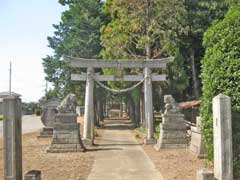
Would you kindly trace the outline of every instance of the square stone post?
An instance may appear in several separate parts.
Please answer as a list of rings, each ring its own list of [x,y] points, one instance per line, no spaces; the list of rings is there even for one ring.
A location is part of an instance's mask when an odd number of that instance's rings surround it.
[[[4,180],[22,180],[22,145],[21,114],[21,99],[17,97],[11,96],[7,96],[9,97],[4,98],[3,103],[4,120],[3,121],[3,141],[4,147],[3,151],[4,159]]]
[[[153,117],[153,113],[152,96],[152,86],[151,73],[151,69],[147,67],[145,67],[144,70],[144,75],[145,79],[144,84],[144,101],[145,113],[145,117],[147,129],[147,133],[146,137],[144,141],[145,144],[156,144],[156,139],[154,138],[154,134]]]
[[[209,170],[204,168],[205,169],[202,169],[197,171],[197,175],[196,180],[214,180],[213,173],[213,172]]]
[[[219,95],[213,98],[213,120],[214,142],[214,177],[219,180],[232,180],[233,178],[233,162],[232,157],[233,159],[232,146],[232,129],[231,108],[231,98],[222,94],[219,94]]]
[[[93,143],[94,135],[94,97],[93,95],[94,91],[94,81],[92,77],[94,74],[94,69],[92,68],[88,68],[87,71],[86,92],[85,93],[85,105],[84,120],[83,137],[83,142],[90,145]]]
[[[41,180],[41,171],[36,170],[32,170],[28,172],[24,175],[24,180]]]

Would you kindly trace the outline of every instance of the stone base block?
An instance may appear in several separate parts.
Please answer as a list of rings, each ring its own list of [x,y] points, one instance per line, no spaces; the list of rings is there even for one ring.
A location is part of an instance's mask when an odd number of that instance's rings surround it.
[[[176,124],[184,122],[184,115],[180,113],[176,113],[178,114],[163,114],[163,121],[162,119],[163,124],[170,123],[174,124],[174,123]]]
[[[40,136],[39,134],[38,138],[51,138],[53,135],[53,128],[51,127],[43,127],[41,132],[40,130]]]
[[[198,158],[205,158],[206,156],[206,152],[204,146],[202,137],[200,133],[192,131],[192,133],[190,145],[189,147],[190,151],[197,155]]]
[[[158,143],[153,147],[158,151],[161,149],[185,149],[188,147],[188,143],[186,131],[186,127],[182,120],[182,117],[184,117],[179,115],[175,116],[171,115],[172,116],[165,115],[164,118],[168,118],[167,121],[165,119],[165,123],[161,123],[160,126],[160,133]],[[175,123],[169,123],[170,120],[173,121],[175,120]],[[180,117],[180,121],[179,119]]]
[[[158,143],[154,146],[155,150],[159,151],[161,149],[187,149],[188,145],[186,144],[166,144]]]
[[[158,143],[163,144],[185,144],[186,146],[187,142],[188,144],[187,139],[181,138],[160,138],[158,142]]]
[[[93,146],[94,144],[94,140],[92,139],[82,139],[83,144],[89,146]]]
[[[79,144],[52,144],[50,148],[46,151],[49,153],[60,153],[75,152],[85,152],[86,150],[86,148]]]
[[[51,145],[47,152],[52,153],[56,153],[75,152],[82,152],[86,151],[86,150],[81,140],[80,131],[80,124],[76,123],[77,121],[76,117],[77,118],[76,114],[72,113],[62,113],[56,115],[56,119],[57,123],[54,124],[53,136]]]
[[[77,123],[77,114],[73,113],[60,113],[56,115],[55,119],[55,123],[64,124],[73,123]]]
[[[146,139],[145,137],[144,142],[144,144],[148,145],[151,144],[156,144],[157,142],[158,141],[154,138],[150,139]]]
[[[196,179],[199,180],[214,180],[214,176],[213,172],[207,169],[202,169],[198,171],[197,170],[197,175]]]
[[[165,130],[161,128],[161,125],[160,128],[160,137],[163,139],[187,139],[186,128],[185,126],[185,130],[172,130],[174,129],[170,130]]]
[[[161,129],[166,130],[186,130],[186,126],[183,121],[182,123],[177,122],[179,123],[174,122],[176,123],[168,123],[160,124],[161,128]]]

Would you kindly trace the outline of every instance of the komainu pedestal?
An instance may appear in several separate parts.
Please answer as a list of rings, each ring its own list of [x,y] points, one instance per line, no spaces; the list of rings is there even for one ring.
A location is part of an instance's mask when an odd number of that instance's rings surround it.
[[[156,150],[163,149],[174,149],[187,148],[187,143],[186,126],[184,122],[184,116],[180,111],[171,95],[166,95],[168,96],[164,96],[164,102],[166,103],[165,107],[166,109],[163,115],[162,116],[162,122],[160,125],[160,134],[159,138],[158,143],[154,146]]]
[[[52,142],[50,148],[46,151],[49,152],[53,153],[72,152],[81,152],[85,151],[85,148],[81,140],[80,131],[80,125],[77,121],[77,115],[74,113],[60,113],[56,115],[55,120],[56,121],[54,126]]]

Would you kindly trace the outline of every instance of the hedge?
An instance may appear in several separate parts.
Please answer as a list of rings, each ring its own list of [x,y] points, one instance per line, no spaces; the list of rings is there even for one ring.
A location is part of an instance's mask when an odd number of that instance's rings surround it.
[[[230,96],[232,99],[232,107],[234,112],[240,112],[240,3],[236,3],[238,4],[233,5],[226,14],[224,19],[220,21],[214,23],[207,31],[204,35],[203,41],[203,45],[206,49],[205,55],[201,62],[202,64],[201,78],[203,87],[202,88],[202,94],[201,101],[200,114],[202,118],[202,131],[205,143],[207,150],[209,160],[213,160],[213,130],[212,107],[212,98],[220,93]],[[235,177],[239,177],[240,168],[238,164],[240,164],[239,155],[239,143],[240,135],[238,129],[240,122],[240,117],[238,118],[234,118],[233,134],[234,156],[234,163]]]

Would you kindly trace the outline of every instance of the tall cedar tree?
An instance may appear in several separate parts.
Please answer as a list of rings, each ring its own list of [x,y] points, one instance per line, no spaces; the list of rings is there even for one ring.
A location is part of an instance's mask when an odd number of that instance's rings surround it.
[[[62,97],[69,93],[75,93],[79,97],[83,97],[84,87],[82,83],[72,82],[70,78],[71,71],[67,63],[63,61],[63,56],[65,55],[86,58],[98,58],[101,50],[100,39],[100,28],[102,25],[101,13],[102,3],[101,1],[93,0],[61,0],[58,2],[65,6],[68,6],[68,10],[62,13],[61,22],[57,25],[52,25],[55,29],[54,36],[48,37],[49,47],[55,51],[53,56],[48,55],[43,59],[43,63],[44,69],[46,76],[46,80],[53,83],[55,93],[51,92],[53,95]]]

